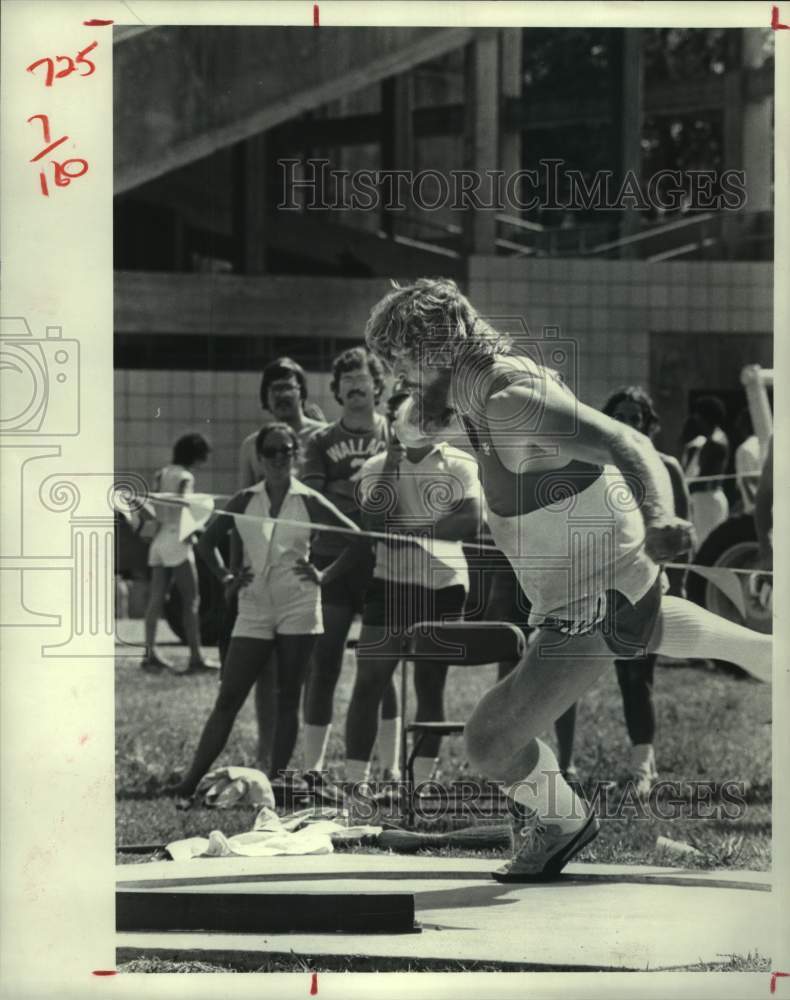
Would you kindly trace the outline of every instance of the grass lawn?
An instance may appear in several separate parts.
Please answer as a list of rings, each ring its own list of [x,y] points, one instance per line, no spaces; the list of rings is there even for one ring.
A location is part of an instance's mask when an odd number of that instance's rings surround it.
[[[719,787],[726,782],[742,782],[743,802],[738,807],[731,788],[729,802],[718,793],[702,803],[702,817],[635,816],[636,808],[625,809],[622,818],[603,819],[600,836],[576,859],[584,861],[690,866],[657,854],[655,846],[657,835],[695,844],[703,853],[693,866],[770,869],[771,825],[771,687],[703,668],[681,663],[657,667],[655,693],[658,720],[657,761],[661,777],[683,783],[705,782]],[[118,843],[163,843],[220,829],[228,836],[251,828],[252,814],[247,808],[218,812],[199,807],[179,813],[171,800],[155,798],[157,788],[188,763],[216,693],[216,679],[205,674],[182,679],[168,672],[153,677],[140,671],[137,657],[118,656],[116,667],[116,818]],[[628,742],[614,669],[598,680],[579,706],[576,743],[576,766],[586,787],[595,781],[621,778],[627,758]],[[447,718],[464,719],[495,678],[494,666],[473,670],[450,669],[446,691]],[[255,766],[255,723],[251,702],[244,707],[219,763]],[[347,652],[335,702],[336,725],[330,739],[329,761],[341,767],[344,753],[343,727],[354,674],[354,656]],[[448,738],[441,751],[442,780],[475,779],[464,760],[462,739]],[[758,956],[725,956],[721,968],[761,971],[766,960]],[[186,652],[181,646],[167,649],[169,657],[185,667]],[[290,965],[266,964],[267,971],[300,970],[303,966],[295,958]],[[177,968],[144,969],[131,962],[125,971],[189,971]],[[298,742],[292,767],[301,765],[301,746]],[[119,854],[119,862],[143,861],[147,859]],[[469,855],[481,853],[444,849],[441,854]],[[315,971],[326,966],[326,960],[309,968]],[[496,859],[502,851],[483,852]],[[688,785],[680,791],[688,799]]]

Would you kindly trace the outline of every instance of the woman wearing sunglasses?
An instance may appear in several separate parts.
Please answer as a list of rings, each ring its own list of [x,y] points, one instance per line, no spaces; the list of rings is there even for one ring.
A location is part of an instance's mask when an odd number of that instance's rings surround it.
[[[193,762],[181,783],[168,789],[169,793],[188,800],[225,745],[237,715],[255,681],[269,669],[276,669],[279,707],[272,759],[273,774],[286,769],[298,734],[298,708],[303,681],[317,637],[323,633],[321,585],[339,577],[357,561],[362,540],[346,546],[334,562],[321,571],[309,562],[312,523],[321,523],[358,531],[356,525],[319,493],[295,479],[292,473],[299,456],[299,438],[288,424],[277,422],[264,425],[254,442],[263,472],[263,481],[234,495],[225,511],[244,516],[234,519],[229,570],[216,548],[227,528],[222,515],[211,521],[200,542],[200,553],[230,594],[238,590],[238,614],[233,630],[216,703],[205,725]],[[277,649],[277,666],[271,664],[273,648]]]

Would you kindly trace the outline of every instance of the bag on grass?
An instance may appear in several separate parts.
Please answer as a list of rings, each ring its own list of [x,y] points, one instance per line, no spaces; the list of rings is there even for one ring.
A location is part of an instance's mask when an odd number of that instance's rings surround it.
[[[273,811],[275,806],[274,794],[268,778],[264,772],[253,768],[231,766],[213,770],[203,777],[197,789],[197,795],[202,797],[206,806],[217,808],[228,808],[240,805],[246,805],[256,808],[267,807]]]

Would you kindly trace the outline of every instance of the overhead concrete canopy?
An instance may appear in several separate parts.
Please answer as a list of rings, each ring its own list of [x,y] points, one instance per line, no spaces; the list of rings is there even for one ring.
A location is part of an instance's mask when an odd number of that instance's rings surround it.
[[[114,104],[115,192],[120,193],[319,106],[464,45],[473,36],[472,28],[445,28],[215,27],[208,31],[201,27],[163,27],[119,36],[114,47]]]

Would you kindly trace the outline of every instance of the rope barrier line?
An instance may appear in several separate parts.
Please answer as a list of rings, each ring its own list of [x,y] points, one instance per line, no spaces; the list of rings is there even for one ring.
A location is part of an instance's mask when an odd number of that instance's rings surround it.
[[[748,472],[746,473],[740,473],[713,475],[690,477],[686,478],[685,482],[689,484],[701,482],[708,482],[726,480],[743,480],[750,479],[759,480],[761,476],[761,472]]]
[[[154,493],[147,498],[153,502],[185,509],[201,508],[200,499],[210,500],[211,505],[204,504],[203,509],[208,519],[211,515],[226,516],[252,523],[269,522],[303,530],[333,532],[358,537],[367,537],[372,539],[385,541],[400,540],[409,541],[415,544],[437,542],[430,538],[421,538],[401,532],[383,532],[365,529],[356,530],[339,526],[310,522],[296,521],[269,516],[238,513],[217,509],[213,505],[214,495],[204,494],[191,494],[187,496],[175,494]],[[697,571],[702,575],[725,572],[737,575],[752,576],[756,574],[773,577],[773,570],[748,569],[733,567],[706,566],[690,563],[667,562],[662,564],[662,569],[672,569]],[[501,553],[495,545],[477,542],[462,542],[463,547],[472,548],[479,552]],[[449,546],[456,542],[447,542]],[[188,496],[193,498],[191,504]]]
[[[333,532],[356,537],[368,537],[376,540],[389,541],[394,539],[414,542],[419,537],[403,532],[383,532],[365,529],[353,529],[335,525],[323,524],[319,522],[304,522],[263,515],[252,515],[217,509],[212,506],[209,513],[221,516],[227,516],[243,521],[254,523],[268,522],[309,531]],[[169,504],[184,509],[200,506],[199,502],[191,504],[184,496],[172,494],[149,494],[149,499],[157,503]],[[499,552],[496,546],[475,542],[461,542],[462,545],[493,552]],[[444,542],[444,540],[438,540],[427,537],[418,540],[428,542]],[[445,544],[456,545],[454,541],[446,541]],[[199,493],[190,495],[194,497],[200,497]]]

